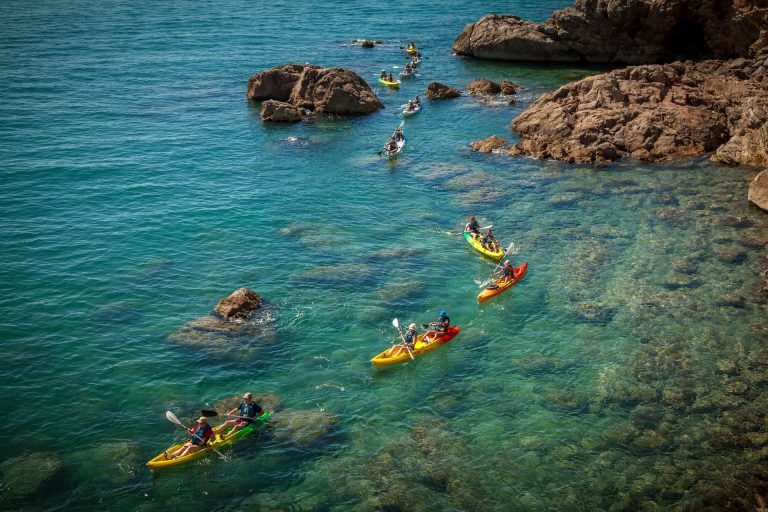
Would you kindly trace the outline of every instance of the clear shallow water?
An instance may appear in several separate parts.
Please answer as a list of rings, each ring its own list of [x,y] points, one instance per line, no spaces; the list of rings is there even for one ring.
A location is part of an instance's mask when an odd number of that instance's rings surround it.
[[[15,442],[2,444],[3,508],[95,510],[239,509],[360,510],[531,510],[738,506],[759,487],[764,405],[762,337],[752,326],[765,318],[763,305],[728,306],[723,294],[749,295],[762,254],[735,241],[764,233],[765,218],[744,201],[751,172],[694,161],[652,167],[632,164],[596,169],[470,153],[466,143],[495,133],[509,138],[509,121],[542,92],[585,75],[591,70],[476,62],[450,56],[450,43],[464,25],[493,10],[541,20],[566,2],[471,5],[453,2],[416,6],[409,19],[394,18],[375,3],[350,6],[275,4],[266,13],[246,3],[161,5],[112,2],[99,5],[7,2],[0,5],[0,96],[0,229],[0,325],[5,423]],[[427,55],[419,76],[399,91],[377,90],[388,108],[369,117],[265,127],[244,99],[245,81],[254,72],[288,61],[352,67],[373,84],[377,70],[404,62],[399,46],[412,36]],[[336,419],[334,431],[310,444],[275,438],[241,443],[226,462],[211,458],[191,467],[153,476],[143,464],[180,435],[162,416],[170,408],[184,415],[245,390],[277,392],[286,411],[323,410]],[[210,311],[220,298],[239,286],[254,288],[276,306],[269,343],[202,348],[169,340],[170,333]],[[510,80],[528,87],[512,107],[489,107],[469,98],[433,104],[405,124],[410,146],[396,163],[375,156],[398,121],[395,108],[434,80],[462,87],[478,76]],[[531,271],[516,288],[478,308],[473,296],[491,267],[457,235],[471,213],[494,224],[503,241],[514,239]],[[410,365],[374,372],[367,361],[391,340],[390,320],[428,322],[443,307],[464,331],[449,345]],[[18,474],[34,473],[47,462],[59,469],[35,491],[20,493]],[[385,46],[366,51],[349,44],[358,36],[382,39]],[[755,225],[741,229],[722,224],[730,216],[747,216]],[[19,467],[17,457],[44,452],[33,467]],[[745,255],[722,254],[731,247]]]

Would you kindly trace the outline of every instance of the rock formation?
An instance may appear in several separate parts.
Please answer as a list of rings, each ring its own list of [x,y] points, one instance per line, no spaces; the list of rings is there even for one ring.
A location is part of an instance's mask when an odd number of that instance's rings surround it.
[[[214,311],[227,321],[239,321],[247,319],[254,311],[260,307],[262,300],[260,296],[248,288],[240,288],[231,293],[230,295],[220,300]]]
[[[343,68],[324,68],[314,65],[286,64],[254,75],[249,79],[246,94],[248,99],[252,101],[274,100],[291,104],[296,108],[308,112],[349,115],[370,113],[384,107],[366,82],[354,72]],[[290,111],[279,103],[262,108],[262,117],[266,116],[277,116],[277,120],[293,120],[296,111]]]
[[[768,166],[768,61],[737,59],[730,61],[677,62],[669,64],[629,67],[590,77],[564,86],[541,97],[512,122],[512,128],[522,139],[510,150],[513,155],[526,154],[541,158],[550,158],[570,162],[606,162],[625,157],[646,161],[657,161],[671,157],[699,155],[714,151],[712,159],[723,163]]]
[[[261,118],[266,121],[289,122],[296,122],[301,120],[302,116],[301,111],[296,107],[290,103],[274,100],[268,100],[263,102],[260,114]]]
[[[428,86],[425,92],[426,97],[432,100],[437,100],[453,98],[460,97],[461,93],[457,90],[439,83],[437,82],[431,82]]]
[[[768,211],[768,169],[759,173],[750,183],[748,193],[748,200],[763,210]]]
[[[502,148],[507,145],[507,141],[495,135],[493,135],[488,138],[480,141],[473,142],[470,144],[473,150],[484,153],[489,153],[495,150]]]
[[[766,39],[765,30],[768,4],[763,0],[717,0],[711,1],[691,0],[638,0],[628,1],[606,0],[576,0],[574,7],[557,11],[546,21],[539,24],[521,20],[518,16],[489,14],[475,23],[467,25],[454,42],[453,49],[456,54],[486,59],[523,61],[576,62],[619,64],[640,64],[670,62],[679,59],[748,57],[754,54],[752,46],[761,38]]]

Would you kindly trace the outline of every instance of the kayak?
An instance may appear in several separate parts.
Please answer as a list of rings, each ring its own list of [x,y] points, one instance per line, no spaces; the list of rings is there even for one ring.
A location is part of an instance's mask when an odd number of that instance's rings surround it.
[[[385,152],[390,158],[395,157],[401,153],[406,145],[406,139],[403,135],[403,139],[397,142],[396,143],[396,150],[392,152],[390,152],[385,149]]]
[[[208,444],[218,450],[229,446],[242,439],[249,436],[255,432],[269,420],[271,412],[264,412],[261,416],[257,417],[252,423],[244,427],[233,434],[223,436],[216,434],[215,440]],[[146,463],[149,468],[154,470],[177,466],[205,457],[215,452],[209,447],[205,447],[182,457],[177,457],[167,461],[163,452]],[[169,447],[166,451],[171,452],[176,450],[184,445],[186,441]]]
[[[394,81],[390,81],[379,78],[379,82],[389,87],[394,88],[399,88],[400,84],[399,80]]]
[[[414,46],[409,46],[406,48],[406,52],[411,55],[415,55],[418,51],[416,47]]]
[[[414,358],[421,356],[446,344],[458,334],[461,328],[458,326],[451,326],[446,334],[437,335],[436,331],[431,331],[425,334],[417,336],[417,340],[410,352]],[[402,345],[396,345],[382,352],[370,360],[373,365],[377,367],[382,367],[410,361],[410,357],[407,350],[404,347],[398,354],[398,350]]]
[[[490,284],[479,293],[477,299],[479,304],[495,296],[502,293],[513,286],[515,284],[523,277],[529,264],[527,262],[513,269],[513,278],[500,278]]]
[[[399,75],[402,79],[409,78],[415,74],[415,71],[412,71],[407,73],[405,72],[400,73],[400,75]]]
[[[483,247],[479,239],[472,238],[469,232],[464,231],[464,236],[468,244],[476,250],[482,254],[488,257],[498,261],[502,258],[504,254],[504,250],[500,248],[498,251],[491,251]]]
[[[405,116],[411,116],[419,113],[421,109],[421,105],[417,105],[414,109],[414,110],[409,111],[404,109],[402,113],[404,117]]]

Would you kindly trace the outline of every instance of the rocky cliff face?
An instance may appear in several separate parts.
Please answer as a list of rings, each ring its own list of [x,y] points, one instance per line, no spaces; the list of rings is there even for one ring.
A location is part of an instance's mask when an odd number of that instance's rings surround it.
[[[272,100],[291,104],[303,113],[310,112],[333,114],[367,114],[382,108],[383,104],[378,99],[365,80],[352,71],[341,68],[324,68],[314,65],[286,64],[254,75],[249,79],[246,94],[248,99],[253,101]],[[295,111],[287,112],[287,105],[271,104],[266,110],[262,109],[262,117],[266,120],[291,121],[295,120]]]
[[[678,156],[690,156],[714,152],[712,158],[723,163],[768,166],[768,59],[754,60],[737,59],[731,61],[677,62],[664,65],[633,66],[586,78],[544,95],[524,111],[512,124],[513,131],[520,135],[521,141],[513,146],[512,155],[523,154],[572,162],[605,162],[627,157],[645,161],[656,161]]]
[[[618,64],[643,64],[669,62],[680,59],[754,57],[756,46],[765,46],[768,11],[768,0],[576,0],[574,7],[557,11],[546,21],[540,24],[524,21],[515,16],[490,14],[474,23],[467,25],[454,42],[453,49],[457,54],[486,59],[522,61],[575,62]]]

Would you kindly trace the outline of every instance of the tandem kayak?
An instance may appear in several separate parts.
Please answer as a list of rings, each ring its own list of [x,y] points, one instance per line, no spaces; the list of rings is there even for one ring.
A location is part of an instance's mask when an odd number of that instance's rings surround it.
[[[407,139],[403,135],[403,139],[397,142],[396,143],[396,149],[393,151],[389,151],[385,149],[385,154],[391,158],[395,157],[401,153],[406,145]]]
[[[479,293],[477,298],[478,303],[482,303],[497,295],[502,293],[513,286],[515,284],[523,277],[529,264],[526,262],[513,270],[513,278],[500,278],[490,284]]]
[[[401,82],[399,80],[391,81],[385,80],[381,78],[379,78],[379,82],[389,87],[394,88],[399,88]]]
[[[264,412],[261,416],[257,417],[252,423],[244,427],[231,435],[226,435],[222,436],[217,434],[215,440],[208,444],[218,450],[227,447],[244,438],[249,436],[258,430],[269,420],[271,412]],[[149,468],[154,470],[178,466],[205,457],[214,452],[209,446],[201,449],[182,457],[177,457],[167,461],[163,452],[146,463]],[[165,452],[172,452],[182,447],[186,443],[179,443],[168,448]]]
[[[465,231],[464,234],[465,239],[469,245],[473,247],[475,250],[488,257],[498,261],[503,257],[505,251],[501,248],[497,251],[491,251],[483,247],[480,240],[471,237],[470,233]]]
[[[413,110],[409,111],[406,109],[403,110],[402,113],[403,116],[411,116],[415,115],[419,113],[421,109],[421,105],[416,105],[416,106]]]
[[[461,328],[458,326],[451,326],[446,334],[439,334],[433,331],[418,336],[416,342],[411,350],[411,354],[415,358],[427,353],[446,344],[458,334]],[[410,357],[407,350],[403,348],[399,344],[382,352],[369,361],[376,367],[382,367],[410,361]]]

